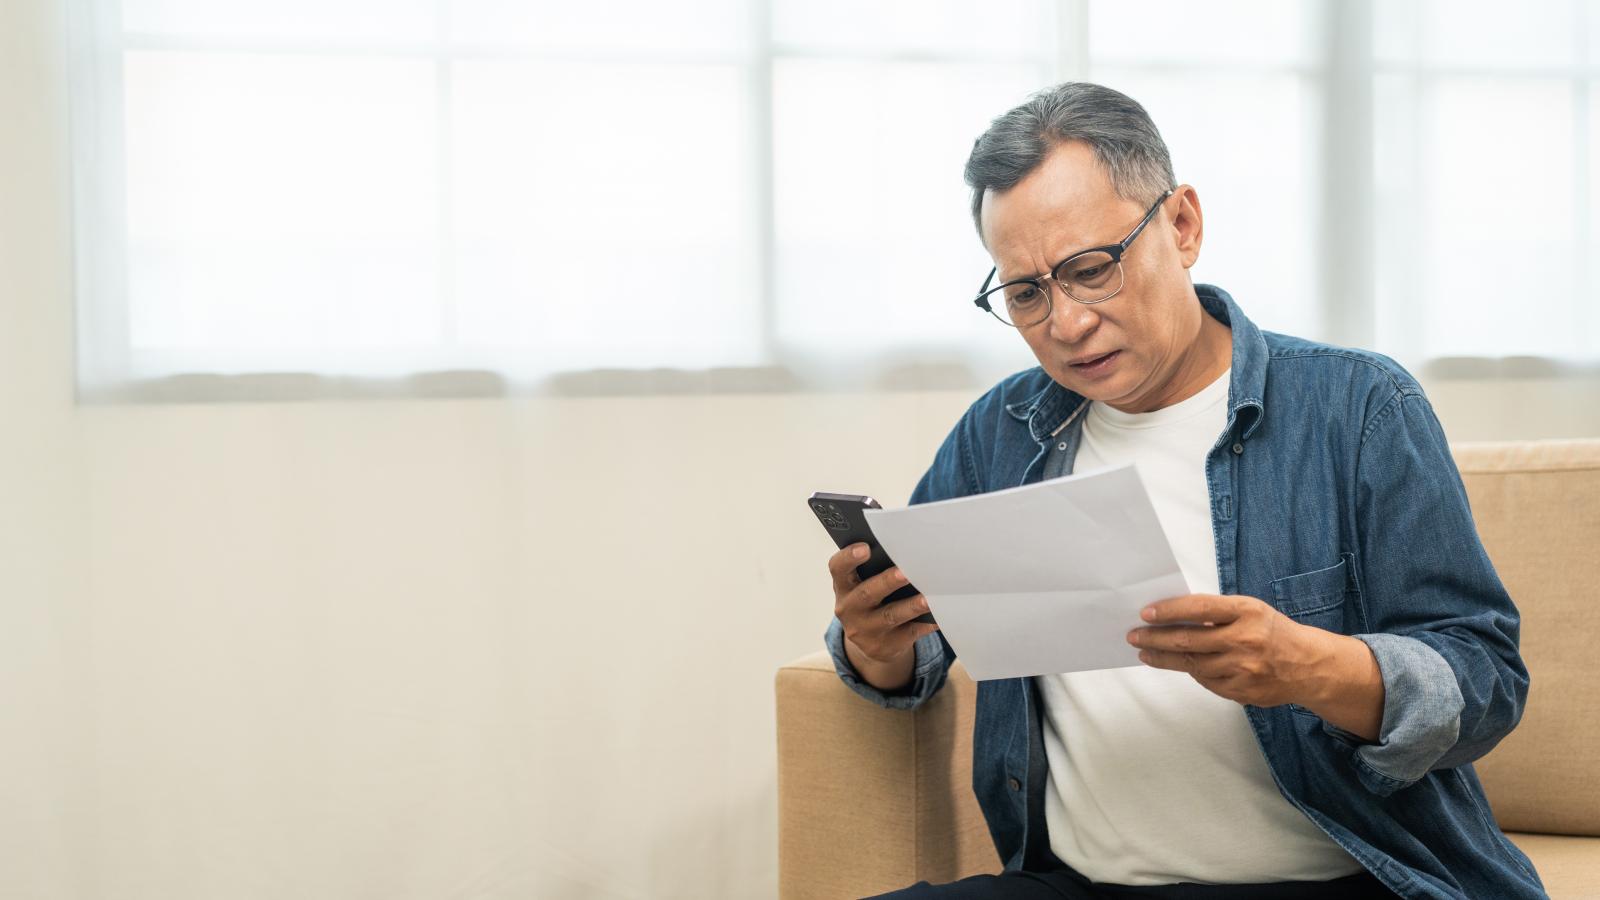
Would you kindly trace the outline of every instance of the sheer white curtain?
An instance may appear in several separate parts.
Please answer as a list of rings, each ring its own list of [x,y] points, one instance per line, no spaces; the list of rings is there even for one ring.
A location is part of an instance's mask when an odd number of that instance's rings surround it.
[[[305,373],[380,378],[471,369],[528,385],[558,372],[665,369],[799,372],[800,382],[859,381],[946,365],[985,377],[1029,362],[1018,340],[968,303],[988,264],[968,221],[960,163],[986,121],[1038,87],[1064,77],[1091,77],[1144,101],[1171,144],[1179,180],[1197,184],[1207,216],[1207,245],[1195,277],[1225,285],[1265,327],[1375,347],[1414,363],[1449,356],[1593,359],[1600,351],[1591,247],[1594,2],[1523,3],[1513,17],[1489,3],[1100,0],[647,3],[640,0],[561,4],[474,0],[76,0],[75,135],[79,208],[80,377],[87,394],[181,374]]]

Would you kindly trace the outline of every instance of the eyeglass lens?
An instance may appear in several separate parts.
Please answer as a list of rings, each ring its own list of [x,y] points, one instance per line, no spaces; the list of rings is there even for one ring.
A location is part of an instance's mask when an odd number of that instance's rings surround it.
[[[1051,276],[1075,301],[1091,303],[1106,299],[1118,291],[1122,283],[1121,265],[1110,254],[1096,251],[1075,256],[1063,262]],[[1008,324],[1023,327],[1042,321],[1049,315],[1050,304],[1044,283],[1039,280],[1028,280],[1001,286],[984,294],[991,311]]]

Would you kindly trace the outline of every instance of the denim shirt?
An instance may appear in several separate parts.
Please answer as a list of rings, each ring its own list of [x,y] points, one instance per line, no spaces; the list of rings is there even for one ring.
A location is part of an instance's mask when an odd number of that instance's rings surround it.
[[[1221,289],[1201,284],[1195,289],[1206,312],[1231,328],[1233,351],[1226,427],[1204,459],[1221,593],[1260,597],[1297,622],[1358,638],[1372,648],[1386,695],[1378,741],[1371,744],[1296,705],[1242,707],[1281,794],[1394,892],[1407,898],[1533,898],[1546,896],[1529,859],[1499,832],[1471,762],[1491,750],[1520,720],[1530,679],[1518,651],[1519,615],[1478,539],[1461,480],[1431,406],[1413,377],[1387,357],[1258,330]],[[1079,438],[1084,400],[1036,368],[1009,377],[972,404],[946,439],[910,499],[915,504],[1002,489],[1069,472]],[[1043,807],[1046,774],[1038,693],[1031,677],[978,682],[973,738],[973,788],[1005,869],[1034,869],[1052,865]],[[840,677],[854,692],[889,709],[914,709],[939,690],[956,655],[940,631],[917,640],[913,681],[899,692],[880,692],[860,679],[844,653],[842,627],[835,617],[824,636]]]

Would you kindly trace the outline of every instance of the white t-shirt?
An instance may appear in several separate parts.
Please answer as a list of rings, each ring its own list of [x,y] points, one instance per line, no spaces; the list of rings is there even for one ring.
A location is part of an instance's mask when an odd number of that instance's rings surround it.
[[[1044,707],[1044,745],[1049,764],[1044,813],[1054,854],[1093,881],[1129,885],[1329,880],[1362,871],[1363,867],[1279,793],[1240,703],[1212,694],[1186,673],[1141,666],[1036,677]],[[1219,585],[1204,459],[1226,427],[1227,372],[1192,398],[1154,412],[1132,415],[1095,402],[1087,412],[1073,469],[1077,472],[1134,462],[1190,588],[1194,593],[1217,593]]]

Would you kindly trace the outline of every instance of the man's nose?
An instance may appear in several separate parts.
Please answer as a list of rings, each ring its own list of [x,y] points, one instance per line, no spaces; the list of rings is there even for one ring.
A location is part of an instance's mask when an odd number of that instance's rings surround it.
[[[1052,337],[1061,342],[1071,344],[1081,343],[1093,330],[1100,319],[1093,305],[1079,303],[1067,294],[1064,287],[1053,279],[1049,282],[1053,295],[1049,326]]]

